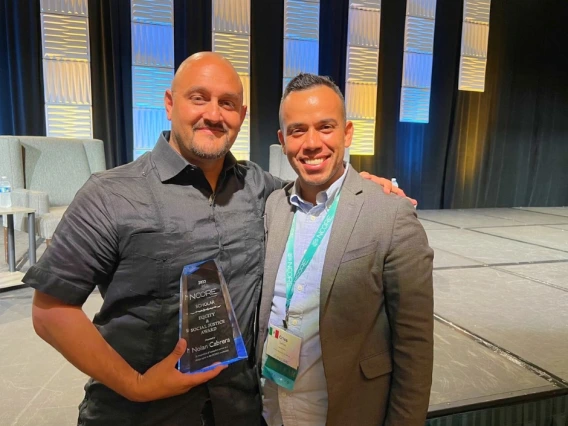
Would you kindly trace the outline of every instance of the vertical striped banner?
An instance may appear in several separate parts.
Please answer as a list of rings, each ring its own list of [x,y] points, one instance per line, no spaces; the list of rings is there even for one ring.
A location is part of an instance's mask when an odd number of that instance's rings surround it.
[[[350,150],[350,155],[374,155],[375,123],[377,98],[381,8],[381,0],[350,0],[349,11],[345,97],[347,119],[353,122],[355,129]]]
[[[283,91],[291,79],[302,72],[318,74],[319,40],[319,29],[320,7],[319,0],[284,0],[284,40],[283,63]]]
[[[407,0],[407,4],[404,43],[404,55],[400,112],[400,122],[429,123],[429,112],[431,85],[436,6],[436,0]]]
[[[46,126],[46,135],[54,137],[85,138],[92,138],[92,113],[91,90],[90,57],[88,23],[88,9],[87,0],[40,0],[42,43],[43,75],[45,102]]]
[[[212,47],[214,51],[222,55],[232,63],[241,79],[244,91],[244,105],[249,106],[250,94],[250,0],[212,0]],[[238,160],[248,160],[250,156],[250,107],[231,151]]]
[[[459,78],[459,90],[466,91],[470,91],[483,92],[485,88],[485,76],[487,57],[489,31],[490,9],[490,0],[464,0],[463,22]]]
[[[131,0],[132,66],[133,122],[133,141],[134,159],[153,148],[161,131],[169,129],[170,125],[164,107],[164,92],[170,87],[174,72],[173,27],[173,0]]]

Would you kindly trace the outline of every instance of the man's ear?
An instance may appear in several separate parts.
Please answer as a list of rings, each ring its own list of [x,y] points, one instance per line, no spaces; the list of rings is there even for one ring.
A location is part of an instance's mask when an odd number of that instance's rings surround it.
[[[281,130],[278,130],[277,135],[278,133],[278,139],[280,143],[282,148],[282,152],[286,155],[285,142],[284,136]]]
[[[246,105],[242,105],[241,110],[240,116],[241,122],[241,126],[246,117],[246,113],[248,108]]]
[[[354,126],[352,122],[348,121],[346,122],[344,139],[345,145],[343,145],[347,148],[351,146],[354,130]]]
[[[164,103],[167,116],[167,119],[171,121],[171,115],[173,107],[173,94],[170,88],[165,91],[164,99]]]

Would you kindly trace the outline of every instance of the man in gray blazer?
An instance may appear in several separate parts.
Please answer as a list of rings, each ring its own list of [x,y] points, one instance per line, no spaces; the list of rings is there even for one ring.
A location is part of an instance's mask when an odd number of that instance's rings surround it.
[[[353,124],[345,119],[344,99],[337,86],[327,78],[309,74],[300,74],[289,83],[281,101],[279,141],[299,179],[269,196],[266,207],[267,240],[263,290],[259,314],[258,361],[264,377],[264,417],[269,426],[319,425],[342,426],[358,425],[423,426],[428,408],[433,360],[433,332],[432,251],[411,203],[405,198],[387,195],[376,185],[361,178],[352,167],[343,163],[344,149],[352,143]],[[302,340],[298,355],[290,346],[269,349],[269,340],[274,337],[295,336]]]

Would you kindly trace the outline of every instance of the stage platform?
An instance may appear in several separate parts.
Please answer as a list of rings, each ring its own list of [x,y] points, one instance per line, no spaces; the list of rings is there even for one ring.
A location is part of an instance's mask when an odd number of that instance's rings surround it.
[[[417,211],[435,251],[434,272],[435,310],[435,363],[428,425],[433,426],[568,426],[568,208],[489,209]],[[0,425],[76,425],[77,407],[83,396],[85,377],[71,366],[55,351],[35,336],[30,319],[31,289],[6,289],[19,281],[16,275],[8,275],[6,265],[0,263],[0,419]],[[92,317],[101,304],[100,294],[93,294],[84,307]],[[21,234],[18,254],[25,253],[27,236]]]
[[[496,425],[567,426],[568,419],[568,208],[528,208],[524,209],[487,209],[419,211],[419,216],[435,251],[434,272],[435,312],[435,362],[429,419],[429,425]]]

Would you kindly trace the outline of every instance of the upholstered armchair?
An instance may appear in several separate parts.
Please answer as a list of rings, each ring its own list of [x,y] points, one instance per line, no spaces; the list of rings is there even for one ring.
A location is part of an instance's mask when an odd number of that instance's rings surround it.
[[[66,209],[79,189],[87,180],[92,173],[105,170],[104,146],[102,141],[94,139],[73,139],[49,137],[14,136],[0,136],[0,175],[7,176],[12,186],[12,205],[36,209],[36,233],[49,244],[54,232]],[[14,226],[16,230],[27,232],[27,221],[24,215],[15,215]],[[6,237],[6,218],[3,218],[4,232]]]

